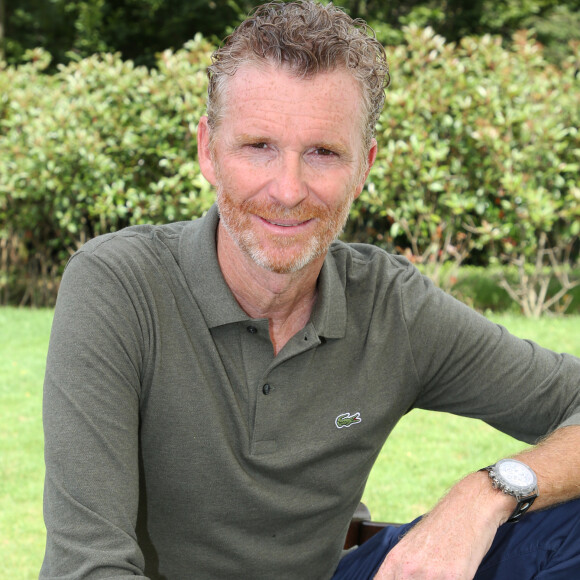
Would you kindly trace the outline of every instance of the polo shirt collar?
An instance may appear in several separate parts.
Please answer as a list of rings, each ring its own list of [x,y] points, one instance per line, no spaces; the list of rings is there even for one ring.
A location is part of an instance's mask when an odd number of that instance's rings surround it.
[[[346,333],[347,315],[346,294],[344,283],[339,274],[332,252],[328,252],[318,279],[318,298],[312,315],[311,320],[319,336],[323,336],[327,338],[343,338]]]
[[[250,318],[238,304],[226,283],[218,263],[216,240],[216,232],[219,220],[217,206],[213,205],[204,217],[194,221],[184,229],[180,242],[179,255],[180,264],[190,290],[199,306],[209,328],[250,320]],[[311,317],[311,321],[319,336],[330,338],[340,338],[345,335],[346,325],[346,304],[345,289],[332,254],[328,253],[324,262],[318,281],[318,299]]]

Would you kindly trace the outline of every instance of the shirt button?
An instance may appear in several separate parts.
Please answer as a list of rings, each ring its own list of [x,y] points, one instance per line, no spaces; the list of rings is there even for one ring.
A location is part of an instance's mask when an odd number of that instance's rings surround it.
[[[252,334],[256,334],[258,331],[258,329],[254,326],[248,326],[247,329],[248,332]]]
[[[262,391],[264,395],[268,395],[269,394],[271,390],[271,386],[268,384],[264,384],[263,387]]]

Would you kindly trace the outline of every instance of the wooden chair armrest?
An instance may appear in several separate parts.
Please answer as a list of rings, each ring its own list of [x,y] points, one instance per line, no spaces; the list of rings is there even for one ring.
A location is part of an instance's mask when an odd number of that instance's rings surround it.
[[[353,515],[345,540],[344,549],[348,549],[356,545],[360,545],[371,538],[385,527],[391,525],[401,525],[384,522],[376,522],[372,521],[370,512],[367,507],[361,502]]]

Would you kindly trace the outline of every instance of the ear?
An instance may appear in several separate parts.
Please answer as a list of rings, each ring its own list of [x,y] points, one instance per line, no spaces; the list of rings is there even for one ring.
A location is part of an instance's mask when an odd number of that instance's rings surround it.
[[[202,174],[208,182],[215,186],[216,184],[216,177],[213,158],[212,157],[210,145],[210,129],[207,116],[203,116],[200,120],[197,131],[198,159]]]
[[[367,178],[374,163],[376,159],[378,149],[377,142],[374,137],[371,142],[371,146],[368,152],[366,161],[367,165],[366,170],[363,175],[360,182],[357,187],[355,195],[355,199],[359,197],[361,193]]]

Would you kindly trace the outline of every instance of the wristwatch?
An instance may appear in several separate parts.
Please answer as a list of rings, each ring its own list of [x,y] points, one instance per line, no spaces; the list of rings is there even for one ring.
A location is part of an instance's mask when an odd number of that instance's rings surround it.
[[[510,458],[500,460],[495,464],[482,469],[481,471],[487,471],[492,482],[493,487],[500,490],[506,494],[513,496],[517,500],[517,505],[514,511],[506,522],[518,522],[521,518],[531,506],[539,494],[536,475],[532,469],[523,462]]]

